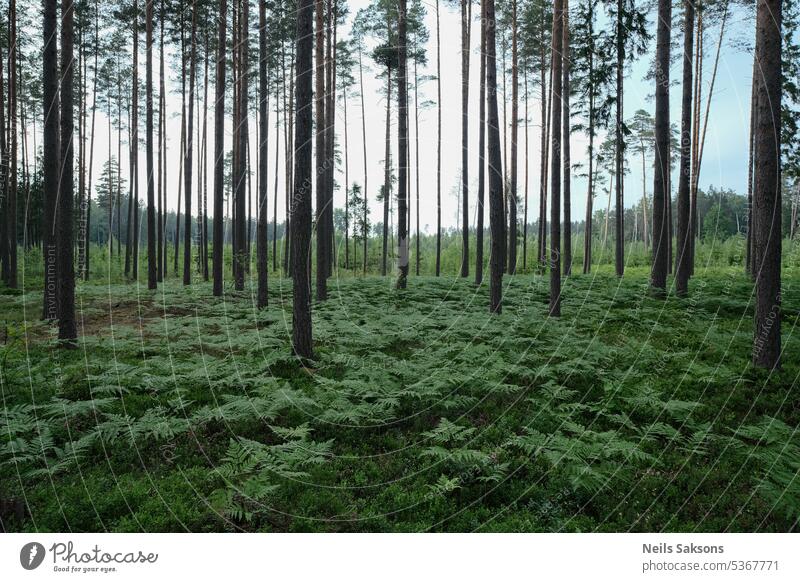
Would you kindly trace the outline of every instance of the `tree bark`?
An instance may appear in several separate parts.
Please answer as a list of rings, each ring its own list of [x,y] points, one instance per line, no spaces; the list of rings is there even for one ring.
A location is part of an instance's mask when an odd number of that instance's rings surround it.
[[[623,105],[624,87],[623,82],[624,52],[623,25],[624,7],[623,0],[617,0],[616,43],[616,136],[615,152],[616,156],[616,171],[615,212],[615,265],[616,275],[621,278],[624,274],[624,162]]]
[[[560,317],[561,313],[561,222],[560,218],[561,204],[561,141],[563,85],[562,68],[562,59],[564,16],[564,7],[563,0],[555,0],[554,9],[554,21],[552,43],[552,98],[554,106],[552,108],[552,150],[550,174],[551,196],[550,237],[551,241],[550,262],[550,283],[549,316],[554,317]]]
[[[490,281],[490,313],[500,314],[502,310],[502,282],[504,267],[502,252],[505,235],[503,192],[503,180],[497,97],[496,42],[496,17],[494,0],[482,0],[484,7],[486,38],[486,73],[488,141],[490,222],[491,238]]]
[[[257,243],[258,277],[257,300],[257,308],[265,308],[268,303],[268,259],[267,255],[268,235],[267,231],[268,217],[268,176],[267,172],[268,152],[268,101],[267,54],[266,9],[265,2],[259,2],[259,50],[260,54],[259,69],[260,116],[259,123],[259,191],[258,214]]]
[[[295,354],[302,358],[313,358],[309,253],[311,230],[311,142],[312,60],[313,40],[312,13],[314,9],[314,0],[298,0],[297,27],[296,87],[294,171],[294,190],[292,198],[292,251],[291,255],[293,276],[293,321],[292,340]]]
[[[148,274],[148,289],[156,289],[157,285],[155,200],[153,146],[153,57],[152,53],[153,35],[153,0],[146,0],[146,98],[146,160],[147,182],[147,230]]]
[[[469,173],[468,161],[469,149],[469,74],[470,52],[471,0],[461,0],[462,32],[462,152],[462,170],[461,174],[462,192],[462,246],[461,277],[467,277],[469,273],[469,187],[468,181]]]
[[[486,60],[487,39],[485,9],[485,3],[482,2],[481,7],[480,70],[479,97],[479,120],[478,169],[477,216],[476,233],[476,251],[475,284],[480,285],[483,280],[484,242],[485,191],[486,151]]]
[[[570,276],[572,265],[571,199],[571,165],[570,142],[571,135],[570,102],[570,74],[571,68],[569,16],[569,5],[568,0],[563,0],[563,74],[563,125],[562,148],[563,184],[563,221],[564,225],[563,240],[563,276]]]
[[[60,165],[60,141],[59,128],[60,124],[57,25],[57,0],[44,0],[43,5],[43,117],[44,121],[43,134],[43,186],[44,218],[42,232],[44,267],[44,285],[42,319],[54,321],[57,317],[57,290],[56,203],[58,196]]]
[[[223,290],[223,264],[224,202],[224,134],[226,67],[226,46],[227,0],[220,0],[219,7],[219,12],[215,91],[215,123],[214,128],[215,138],[214,161],[214,204],[212,265],[213,287],[213,295],[221,297]]]
[[[659,294],[666,294],[666,283],[669,260],[669,239],[671,235],[668,225],[668,210],[667,206],[670,202],[669,184],[670,160],[669,142],[670,136],[669,85],[671,11],[671,0],[659,0],[658,9],[657,39],[655,69],[655,158],[653,200],[653,262],[651,272],[651,287]],[[618,185],[622,182],[620,170],[618,170]]]
[[[516,273],[517,261],[517,188],[518,166],[517,160],[518,154],[518,127],[519,121],[518,100],[518,56],[517,11],[517,0],[513,0],[511,9],[512,13],[512,102],[510,180],[510,191],[507,196],[509,213],[508,222],[510,228],[508,242],[508,272],[512,275]]]
[[[59,338],[65,347],[76,347],[77,331],[75,319],[74,295],[75,291],[75,277],[73,261],[73,198],[74,194],[73,145],[73,108],[74,104],[73,91],[73,37],[74,3],[70,0],[64,0],[61,4],[61,142],[64,146],[58,202],[58,264]]]
[[[396,285],[398,289],[406,289],[409,265],[408,216],[407,212],[408,198],[408,97],[407,70],[407,29],[406,0],[398,0],[398,157],[399,161],[398,174],[398,221],[399,271]]]
[[[753,254],[755,277],[755,322],[753,350],[753,362],[755,366],[768,369],[780,368],[781,342],[781,246],[782,242],[781,197],[781,115],[782,55],[781,50],[782,0],[758,0],[757,11],[756,50],[760,73],[757,77],[757,107],[755,141],[755,156],[758,161],[755,172],[754,207],[754,247]]]
[[[675,268],[675,277],[676,295],[681,296],[687,295],[690,270],[689,254],[691,249],[691,225],[690,216],[691,206],[690,202],[692,101],[694,30],[695,13],[693,0],[685,0],[683,66],[682,92],[680,166],[677,200],[677,248]]]
[[[440,277],[441,263],[441,181],[442,159],[442,105],[441,82],[441,48],[440,25],[439,0],[436,0],[435,10],[436,18],[436,49],[437,83],[437,199],[437,223],[436,246],[435,275]],[[367,195],[366,186],[365,188],[365,196]]]

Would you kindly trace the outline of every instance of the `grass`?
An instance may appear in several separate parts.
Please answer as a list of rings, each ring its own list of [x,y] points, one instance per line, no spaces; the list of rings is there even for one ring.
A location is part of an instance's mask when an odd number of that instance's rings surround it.
[[[52,327],[38,321],[41,292],[0,295],[0,316],[7,324],[0,352],[0,499],[21,498],[28,508],[23,523],[3,516],[6,529],[35,531],[796,531],[800,512],[800,400],[797,395],[800,344],[794,331],[800,306],[800,275],[790,269],[784,280],[784,367],[771,375],[749,366],[752,337],[751,285],[737,267],[704,270],[692,282],[690,299],[656,299],[648,293],[646,268],[629,269],[621,281],[606,271],[565,280],[562,319],[547,318],[548,278],[533,274],[507,278],[503,315],[487,314],[487,289],[453,278],[411,277],[407,292],[395,291],[392,280],[375,277],[331,279],[329,302],[313,306],[317,364],[307,370],[290,354],[291,294],[288,280],[272,277],[269,308],[256,311],[253,291],[227,291],[223,301],[212,296],[210,284],[198,283],[187,289],[171,279],[154,293],[133,284],[94,282],[78,285],[79,350],[58,349]]]

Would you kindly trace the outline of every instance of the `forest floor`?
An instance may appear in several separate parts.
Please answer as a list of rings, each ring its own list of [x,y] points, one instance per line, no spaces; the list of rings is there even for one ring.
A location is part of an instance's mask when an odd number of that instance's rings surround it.
[[[77,298],[80,336],[78,350],[57,349],[53,327],[38,321],[41,291],[0,295],[0,397],[0,500],[22,499],[28,508],[23,523],[2,515],[6,530],[52,531],[797,531],[800,507],[800,396],[798,391],[800,275],[784,277],[784,369],[768,375],[749,366],[752,338],[751,283],[735,268],[694,277],[688,300],[651,298],[645,270],[630,270],[621,281],[609,274],[570,277],[564,284],[563,318],[547,318],[548,279],[534,274],[507,278],[503,315],[487,314],[487,290],[460,279],[410,278],[408,291],[398,292],[387,277],[332,279],[330,301],[314,307],[316,366],[305,369],[290,353],[291,295],[288,281],[272,277],[269,308],[256,310],[253,292],[227,292],[223,300],[212,297],[209,283],[187,288],[173,280],[151,293],[143,286],[79,283]]]

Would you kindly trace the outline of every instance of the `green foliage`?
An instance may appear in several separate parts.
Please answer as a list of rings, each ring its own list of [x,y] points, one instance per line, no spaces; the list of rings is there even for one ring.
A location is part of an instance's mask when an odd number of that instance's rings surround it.
[[[23,316],[38,312],[42,296],[36,291],[2,297],[9,332],[0,352],[0,495],[27,497],[31,516],[16,529],[251,531],[515,531],[790,530],[796,526],[800,448],[797,407],[789,406],[799,363],[787,356],[783,370],[767,378],[750,367],[750,283],[736,262],[722,268],[699,270],[688,299],[657,300],[648,294],[646,269],[631,268],[621,282],[602,266],[591,276],[565,279],[562,319],[546,318],[547,280],[538,274],[509,277],[501,316],[487,314],[487,290],[460,279],[413,277],[402,294],[377,277],[340,277],[328,302],[314,306],[316,367],[305,369],[289,351],[291,282],[272,277],[269,309],[254,311],[249,294],[227,291],[224,301],[212,297],[210,285],[199,283],[189,292],[170,279],[156,293],[101,281],[77,286],[83,332],[78,350],[59,350],[50,325]],[[793,318],[800,300],[797,270],[788,251],[783,312]],[[797,353],[798,339],[786,337],[785,354]]]

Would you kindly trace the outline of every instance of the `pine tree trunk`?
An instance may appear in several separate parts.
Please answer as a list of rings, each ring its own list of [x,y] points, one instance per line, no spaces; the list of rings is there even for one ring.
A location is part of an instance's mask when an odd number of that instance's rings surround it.
[[[385,140],[384,179],[383,204],[383,235],[382,264],[381,275],[386,277],[387,271],[388,245],[389,221],[389,209],[391,198],[391,149],[390,145],[391,109],[392,82],[391,73],[391,67],[387,67],[387,94],[386,117]]]
[[[396,286],[400,289],[406,289],[409,266],[408,216],[407,214],[408,194],[408,97],[407,70],[407,33],[406,0],[399,0],[398,5],[398,131],[398,234],[399,256],[399,271]]]
[[[503,181],[497,97],[496,42],[496,17],[494,0],[482,0],[484,5],[486,40],[486,73],[488,142],[490,223],[491,239],[490,280],[490,313],[500,314],[502,310],[502,282],[504,267],[502,252],[505,230],[503,215]]]
[[[316,124],[315,130],[316,190],[316,297],[319,302],[327,299],[327,267],[326,263],[328,255],[327,243],[329,239],[326,214],[327,190],[326,181],[327,177],[326,160],[327,146],[326,142],[325,95],[325,74],[324,51],[325,47],[324,10],[324,0],[315,0],[315,83],[316,87],[314,96],[315,100]]]
[[[63,164],[60,177],[58,204],[58,298],[59,302],[58,317],[59,337],[65,347],[76,347],[77,331],[75,319],[75,275],[73,261],[73,198],[74,194],[73,119],[74,98],[73,93],[73,37],[74,4],[70,1],[62,1],[61,6],[61,111],[60,140],[64,147],[62,153]]]
[[[467,277],[469,273],[469,192],[469,167],[468,163],[469,153],[469,77],[471,10],[472,4],[470,0],[461,0],[462,32],[462,137],[462,170],[461,174],[462,192],[462,244],[461,277]]]
[[[260,98],[259,109],[260,114],[259,125],[259,162],[258,166],[259,176],[258,184],[259,188],[257,242],[258,279],[257,298],[257,308],[265,308],[268,303],[268,259],[267,255],[268,235],[267,231],[268,217],[268,177],[267,173],[268,151],[268,126],[269,122],[268,111],[267,45],[266,26],[266,7],[264,2],[259,2],[259,94]]]
[[[155,190],[154,178],[153,141],[153,58],[152,52],[153,36],[153,15],[152,0],[146,0],[146,7],[146,134],[146,160],[147,182],[147,242],[148,264],[148,289],[157,289],[156,241]]]
[[[439,0],[436,0],[435,10],[436,18],[436,29],[437,93],[437,199],[437,223],[436,246],[435,275],[440,277],[441,265],[441,220],[442,216],[441,209],[441,183],[442,161],[442,103],[441,80],[441,48],[440,25]],[[365,196],[368,194],[365,188]]]
[[[226,48],[227,0],[220,0],[219,4],[218,25],[218,36],[216,62],[215,105],[214,132],[215,136],[214,157],[214,190],[213,197],[214,213],[212,230],[213,240],[212,258],[213,292],[214,296],[221,296],[223,291],[224,199],[224,141],[225,129],[224,124],[225,118]]]
[[[475,284],[480,285],[483,280],[484,242],[484,219],[486,155],[486,48],[487,50],[485,3],[482,2],[481,7],[480,70],[479,93],[479,119],[478,168],[477,217],[476,232],[476,251]]]
[[[671,235],[668,225],[668,206],[671,197],[669,190],[670,156],[669,146],[670,136],[669,85],[671,9],[671,0],[659,0],[658,9],[657,41],[655,67],[655,157],[653,199],[653,260],[651,272],[651,286],[658,295],[666,294],[666,283],[669,261],[669,239]],[[622,182],[620,170],[618,168],[618,185]]]
[[[359,71],[360,93],[362,124],[362,136],[364,169],[364,185],[363,194],[365,202],[363,210],[364,212],[363,219],[366,230],[368,205],[366,201],[368,198],[368,167],[367,156],[366,125],[365,106],[363,76],[362,55],[360,46],[359,48]],[[368,234],[365,230],[363,244],[363,272],[366,276],[368,264]]]
[[[191,8],[192,14],[190,45],[189,80],[189,92],[187,114],[186,145],[184,155],[184,222],[183,276],[183,284],[188,286],[191,282],[192,218],[192,194],[194,131],[194,114],[196,79],[196,63],[197,59],[196,48],[197,14],[197,7],[196,0],[192,0]]]
[[[296,43],[297,47],[296,68],[296,129],[294,158],[294,190],[292,198],[292,250],[291,254],[293,278],[293,321],[292,340],[295,354],[302,358],[313,358],[313,349],[311,311],[310,267],[309,258],[312,213],[310,188],[312,163],[311,148],[312,126],[311,112],[312,92],[312,64],[313,38],[312,15],[314,8],[313,0],[298,0]]]
[[[623,111],[624,85],[623,86],[624,48],[623,29],[624,5],[623,0],[617,0],[616,43],[616,141],[615,146],[616,164],[615,217],[615,269],[617,277],[622,277],[624,273],[624,144],[623,126],[624,122]]]
[[[513,0],[512,5],[512,85],[511,138],[510,181],[510,191],[507,196],[509,213],[508,222],[510,228],[508,242],[508,271],[511,275],[516,274],[517,260],[517,189],[518,165],[517,161],[518,153],[518,126],[519,122],[518,101],[518,61],[517,16],[517,0]]]
[[[781,169],[780,162],[782,58],[781,50],[782,0],[759,0],[757,11],[756,51],[760,73],[757,77],[755,152],[756,161],[754,199],[754,236],[753,265],[756,276],[755,293],[755,318],[753,352],[753,365],[771,370],[780,367],[781,341],[781,252],[782,236]]]
[[[241,7],[237,30],[239,40],[237,78],[239,82],[237,92],[238,104],[237,134],[238,140],[236,161],[237,169],[235,173],[235,244],[234,249],[235,279],[235,290],[240,291],[244,290],[244,278],[248,262],[247,253],[246,205],[248,165],[247,152],[249,140],[248,118],[249,102],[248,66],[249,60],[249,1],[243,0]]]
[[[552,152],[550,173],[549,177],[551,186],[551,203],[550,230],[551,248],[549,265],[550,269],[550,283],[549,316],[558,318],[561,314],[561,222],[560,218],[561,204],[561,155],[562,104],[563,92],[562,58],[564,19],[564,5],[563,0],[555,0],[554,9],[554,21],[552,43],[552,101],[554,105],[552,109]]]
[[[681,296],[688,295],[688,285],[690,269],[689,255],[691,247],[690,195],[691,163],[692,92],[693,73],[694,23],[695,19],[694,2],[690,0],[684,0],[684,35],[681,124],[681,144],[679,178],[677,200],[677,249],[675,269],[675,276],[676,295]]]
[[[562,145],[563,189],[563,272],[564,276],[570,276],[572,267],[571,190],[571,157],[570,142],[571,136],[570,83],[571,62],[569,16],[569,0],[563,0],[563,60],[563,115],[562,122],[563,126]]]

